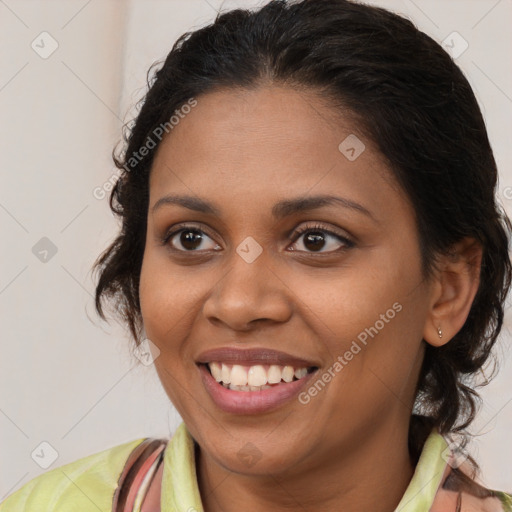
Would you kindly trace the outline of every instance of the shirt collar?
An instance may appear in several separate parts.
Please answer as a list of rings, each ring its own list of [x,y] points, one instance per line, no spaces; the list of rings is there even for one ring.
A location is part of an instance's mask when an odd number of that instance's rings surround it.
[[[162,479],[161,512],[204,512],[201,501],[197,480],[195,457],[194,441],[184,422],[182,422],[169,442],[164,455],[164,469]],[[446,465],[443,455],[447,451],[448,443],[434,428],[425,443],[411,480],[395,512],[411,512],[430,509],[441,481]]]
[[[439,434],[434,428],[425,442],[412,478],[404,494],[395,511],[396,512],[413,512],[422,510],[426,511],[430,510],[441,482],[447,464],[446,455],[448,452],[448,444],[444,437]]]
[[[194,441],[183,421],[178,427],[167,446],[164,455],[164,467],[162,479],[161,508],[161,512],[204,512],[202,505],[197,481],[194,446]]]

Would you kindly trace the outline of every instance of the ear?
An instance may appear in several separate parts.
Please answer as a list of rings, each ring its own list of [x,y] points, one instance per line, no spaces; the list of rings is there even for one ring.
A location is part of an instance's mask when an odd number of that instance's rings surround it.
[[[424,328],[423,339],[428,343],[434,346],[442,346],[452,339],[463,326],[468,316],[472,304],[480,283],[480,272],[482,257],[482,245],[474,239],[467,237],[454,245],[448,254],[440,256],[438,268],[431,291],[431,299]],[[440,338],[438,331],[439,327],[443,333]]]

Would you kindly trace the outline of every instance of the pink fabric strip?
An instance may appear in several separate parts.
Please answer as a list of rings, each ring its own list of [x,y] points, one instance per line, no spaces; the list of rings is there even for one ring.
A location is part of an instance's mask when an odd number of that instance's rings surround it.
[[[146,460],[135,477],[132,485],[129,491],[124,510],[123,512],[132,512],[135,500],[140,487],[146,475],[154,463],[166,446],[166,444],[161,444]]]

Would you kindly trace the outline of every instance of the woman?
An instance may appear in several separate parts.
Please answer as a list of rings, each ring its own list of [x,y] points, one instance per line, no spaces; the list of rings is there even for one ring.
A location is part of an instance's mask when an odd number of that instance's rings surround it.
[[[445,51],[408,21],[385,10],[343,0],[306,0],[298,2],[273,1],[254,12],[238,10],[219,15],[213,25],[182,36],[154,76],[137,119],[125,136],[126,150],[114,159],[121,172],[109,204],[123,222],[118,238],[97,260],[96,306],[101,317],[108,298],[131,330],[137,351],[152,357],[163,387],[184,421],[170,440],[142,438],[76,461],[34,479],[0,505],[0,510],[86,510],[199,511],[264,510],[427,511],[512,510],[511,495],[483,487],[476,476],[477,465],[465,451],[466,430],[476,413],[478,377],[501,330],[511,275],[508,247],[512,225],[495,201],[497,170],[481,113],[467,80]]]

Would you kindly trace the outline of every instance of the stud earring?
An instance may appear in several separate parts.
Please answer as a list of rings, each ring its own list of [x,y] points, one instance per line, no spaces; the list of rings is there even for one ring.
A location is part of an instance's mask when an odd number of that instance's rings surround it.
[[[438,330],[439,339],[440,338],[442,338],[442,331],[440,327],[438,327],[437,331]]]

